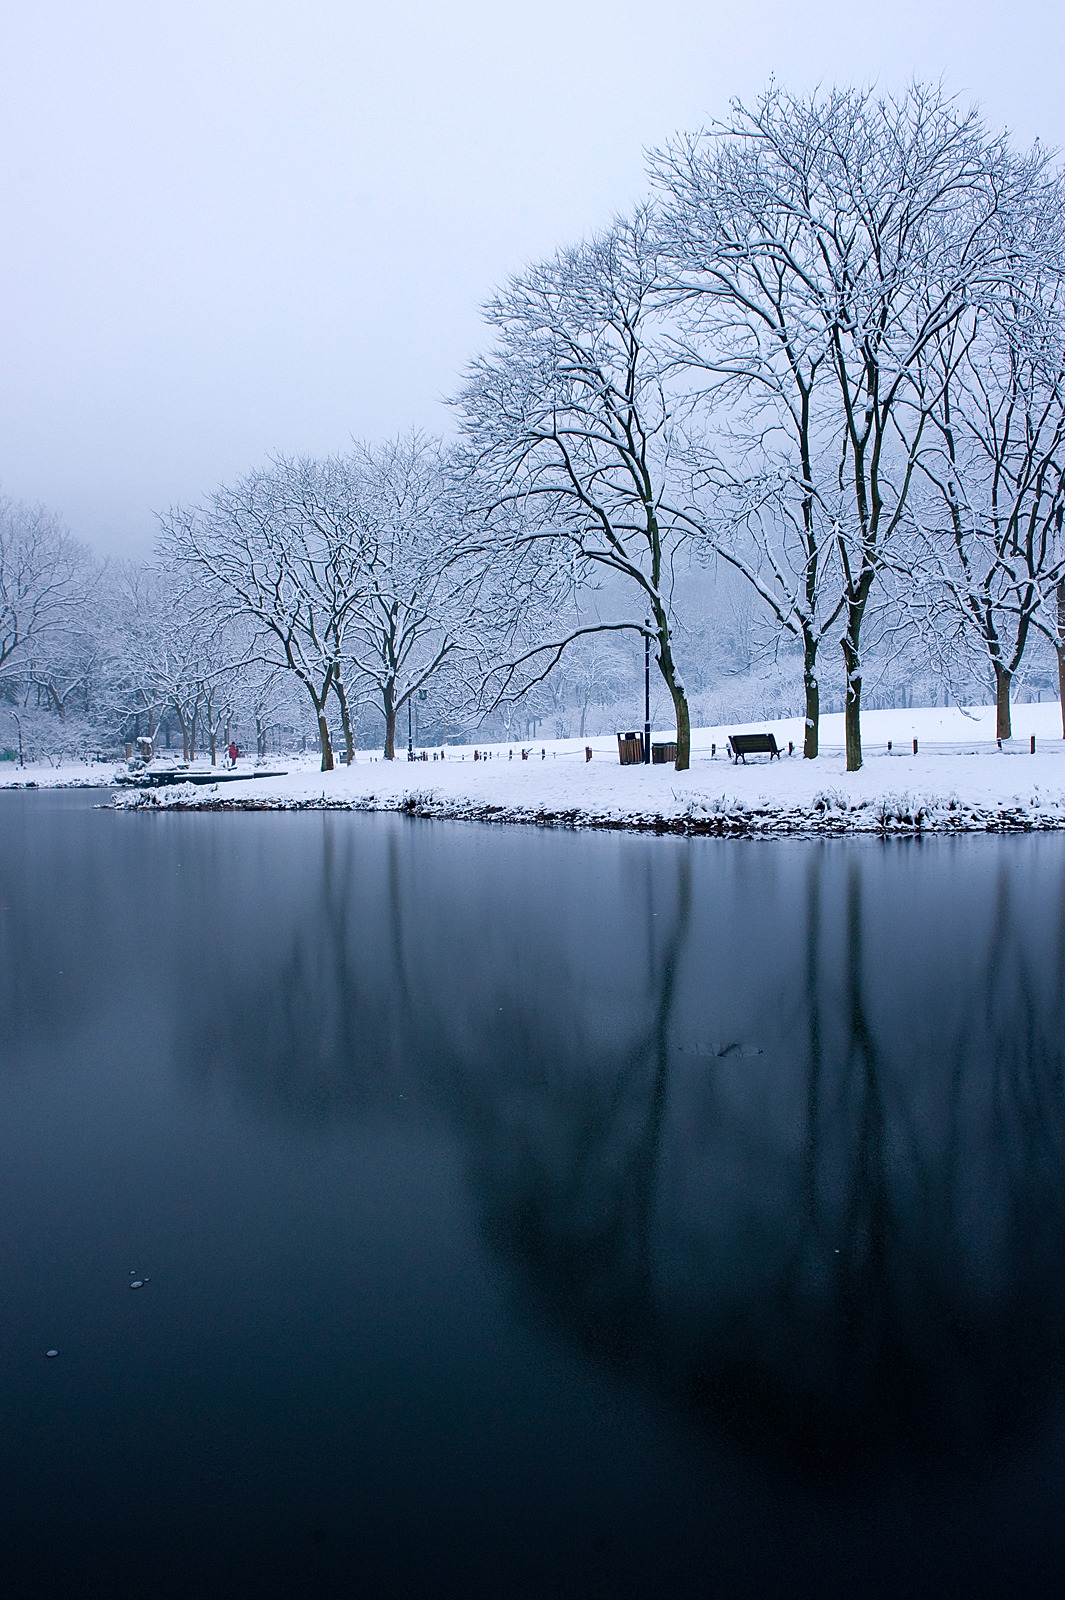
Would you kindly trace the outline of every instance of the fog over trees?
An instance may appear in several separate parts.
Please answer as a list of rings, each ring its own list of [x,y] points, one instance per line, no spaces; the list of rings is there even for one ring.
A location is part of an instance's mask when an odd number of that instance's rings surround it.
[[[327,460],[286,455],[161,516],[157,559],[147,567],[97,562],[45,509],[0,502],[0,746],[28,734],[40,749],[109,749],[135,734],[194,752],[317,740],[323,767],[372,745],[392,760],[404,715],[421,744],[466,737],[586,736],[634,722],[645,639],[657,665],[656,713],[675,725],[678,769],[689,764],[691,724],[805,714],[804,756],[817,757],[822,710],[845,710],[847,768],[860,767],[862,705],[995,697],[999,737],[1009,737],[1011,698],[1058,691],[1065,674],[1065,196],[1060,171],[1045,150],[1019,151],[941,89],[915,84],[898,97],[844,88],[797,99],[774,85],[753,105],[651,153],[648,197],[608,228],[516,272],[486,305],[487,341],[456,388],[456,437],[364,441]]]

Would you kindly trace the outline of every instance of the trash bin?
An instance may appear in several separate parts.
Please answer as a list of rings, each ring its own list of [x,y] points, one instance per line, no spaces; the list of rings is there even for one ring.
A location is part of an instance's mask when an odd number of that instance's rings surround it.
[[[619,757],[621,765],[638,764],[643,762],[643,743],[642,736],[635,732],[629,732],[618,735]]]
[[[662,743],[652,743],[651,750],[652,764],[664,764],[671,763],[675,764],[677,756],[677,742],[664,742]]]

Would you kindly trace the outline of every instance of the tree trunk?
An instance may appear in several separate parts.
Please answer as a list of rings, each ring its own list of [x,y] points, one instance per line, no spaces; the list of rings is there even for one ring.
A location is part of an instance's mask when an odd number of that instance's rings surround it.
[[[396,705],[394,685],[389,684],[383,692],[385,723],[384,760],[395,760]]]
[[[1065,739],[1065,642],[1056,645],[1058,669],[1059,701],[1063,730],[1063,739]],[[1057,616],[1059,640],[1065,641],[1065,578],[1057,583]]]
[[[342,680],[338,672],[334,682],[334,687],[340,706],[343,732],[345,744],[345,762],[350,766],[353,761],[354,748],[353,743],[353,734],[348,701]]]
[[[846,672],[845,723],[846,769],[849,772],[861,770],[862,756],[860,724],[861,696],[862,683],[859,652],[848,631],[842,641]]]
[[[317,721],[321,752],[321,768],[322,772],[334,770],[334,758],[329,731],[327,717],[323,706],[317,713]]]
[[[681,685],[675,684],[671,688],[676,720],[677,736],[677,753],[675,770],[680,771],[688,770],[690,763],[690,714],[685,692]]]
[[[672,656],[669,629],[665,613],[656,607],[655,611],[658,634],[658,662],[661,674],[672,699],[676,722],[676,740],[677,750],[675,770],[680,771],[688,770],[690,763],[690,715],[684,686],[678,677]]]
[[[993,664],[995,675],[996,697],[996,739],[1010,739],[1011,735],[1010,691],[1013,674],[999,661],[995,660]]]
[[[817,642],[807,637],[804,641],[804,668],[805,716],[803,758],[808,759],[816,759],[819,752],[819,684],[816,674],[816,660]]]

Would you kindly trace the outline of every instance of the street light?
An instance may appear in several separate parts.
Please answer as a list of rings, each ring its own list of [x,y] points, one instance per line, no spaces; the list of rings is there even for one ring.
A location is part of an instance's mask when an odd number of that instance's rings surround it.
[[[650,619],[645,617],[645,685],[645,716],[643,750],[643,762],[650,765],[651,759],[650,737],[651,731],[649,703],[650,671]]]

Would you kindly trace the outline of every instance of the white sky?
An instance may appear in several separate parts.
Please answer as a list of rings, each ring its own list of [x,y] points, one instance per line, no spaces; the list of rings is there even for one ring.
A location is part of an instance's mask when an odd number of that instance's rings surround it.
[[[105,551],[147,554],[156,511],[260,464],[272,450],[324,452],[415,425],[443,432],[451,420],[442,403],[483,338],[478,307],[509,271],[602,224],[645,190],[643,149],[725,113],[730,96],[753,99],[772,74],[789,89],[857,81],[897,89],[910,77],[937,78],[1026,143],[1065,145],[1065,7],[1057,0],[926,0],[756,0],[746,5],[706,0],[540,0],[535,4],[398,0],[378,7],[347,0],[10,0],[0,11],[0,481],[3,492],[60,509],[74,533]]]

